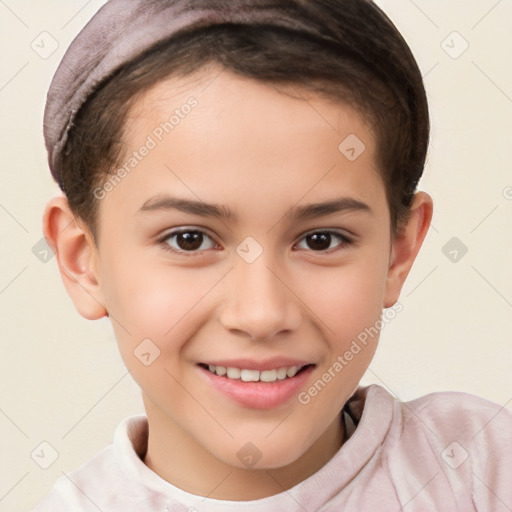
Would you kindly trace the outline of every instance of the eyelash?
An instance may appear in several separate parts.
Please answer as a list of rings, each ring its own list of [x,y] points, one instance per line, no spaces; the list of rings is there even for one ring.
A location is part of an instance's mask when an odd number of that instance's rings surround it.
[[[198,233],[210,239],[214,245],[218,247],[218,245],[204,230],[193,228],[187,228],[169,232],[163,237],[158,240],[163,249],[174,254],[178,254],[187,257],[193,257],[198,256],[207,249],[203,250],[191,250],[193,251],[180,250],[172,248],[167,241],[181,234],[188,233]],[[316,234],[326,234],[330,236],[338,238],[340,243],[336,247],[317,251],[310,249],[307,251],[324,255],[339,251],[353,244],[353,240],[346,235],[338,231],[326,229],[327,230],[317,230],[306,232],[300,239],[299,243],[306,239],[309,236]]]

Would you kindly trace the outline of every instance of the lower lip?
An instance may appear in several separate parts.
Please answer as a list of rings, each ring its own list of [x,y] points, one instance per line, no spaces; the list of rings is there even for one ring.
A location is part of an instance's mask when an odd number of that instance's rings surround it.
[[[269,409],[278,407],[289,401],[292,397],[297,395],[314,368],[313,364],[293,377],[268,383],[264,382],[246,382],[219,376],[200,366],[197,366],[201,372],[208,380],[212,386],[223,393],[231,399],[244,407],[255,409]]]

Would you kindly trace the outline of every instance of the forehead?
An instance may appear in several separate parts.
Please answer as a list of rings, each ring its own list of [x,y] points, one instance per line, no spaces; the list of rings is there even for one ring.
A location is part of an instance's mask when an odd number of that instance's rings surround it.
[[[120,165],[134,159],[133,155],[149,143],[152,147],[123,181],[109,196],[109,200],[126,193],[138,207],[152,195],[177,191],[183,196],[208,199],[219,204],[231,202],[231,209],[267,206],[278,216],[277,206],[288,207],[306,197],[311,203],[338,189],[338,196],[347,190],[353,198],[373,202],[383,194],[383,186],[376,160],[376,143],[372,131],[355,109],[348,105],[328,99],[297,85],[264,83],[243,77],[216,66],[188,76],[170,77],[139,96],[127,115],[123,139],[125,151],[121,158]]]
[[[348,132],[357,134],[370,152],[374,153],[375,134],[358,109],[347,102],[342,102],[312,89],[313,85],[307,87],[301,84],[265,82],[242,76],[216,64],[211,64],[185,76],[172,76],[158,83],[138,96],[132,104],[126,117],[125,130],[125,142],[129,145],[133,140],[134,128],[148,131],[155,120],[164,123],[170,120],[177,125],[181,123],[171,120],[173,112],[179,115],[181,121],[187,117],[194,119],[203,117],[203,125],[208,121],[217,121],[214,125],[216,129],[221,128],[221,121],[229,121],[222,128],[236,127],[230,134],[239,127],[244,128],[249,127],[255,135],[281,128],[281,132],[292,134],[294,130],[302,127],[310,132],[331,131],[336,139]],[[197,106],[191,116],[180,110],[187,110],[186,105],[192,97],[197,101]],[[200,128],[196,123],[194,130]]]

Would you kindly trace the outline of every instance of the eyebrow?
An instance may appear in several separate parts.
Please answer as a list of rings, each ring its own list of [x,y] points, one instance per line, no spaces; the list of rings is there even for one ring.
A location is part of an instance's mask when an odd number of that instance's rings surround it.
[[[358,211],[372,213],[371,208],[364,202],[348,197],[344,197],[326,202],[309,204],[292,208],[288,215],[298,220],[311,219],[316,218],[336,213],[340,213],[354,211]]]
[[[232,210],[224,206],[180,198],[164,195],[160,195],[149,199],[142,206],[138,213],[171,210],[177,210],[186,213],[206,217],[211,217],[228,220],[236,220],[237,216]],[[312,219],[336,213],[340,213],[354,211],[358,211],[372,213],[371,208],[364,202],[348,197],[342,197],[330,201],[319,203],[313,203],[294,207],[285,215],[298,220]]]
[[[138,212],[149,212],[167,210],[176,210],[191,214],[207,217],[214,217],[224,219],[235,219],[236,215],[228,208],[220,205],[210,204],[200,201],[189,200],[165,195],[161,195],[148,199],[142,206]]]

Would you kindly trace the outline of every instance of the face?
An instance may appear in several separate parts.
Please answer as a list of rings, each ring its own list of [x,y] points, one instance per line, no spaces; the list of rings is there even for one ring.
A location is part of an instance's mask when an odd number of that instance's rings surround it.
[[[266,468],[292,467],[308,460],[320,467],[339,448],[342,432],[339,419],[340,410],[354,390],[374,355],[378,337],[353,345],[364,329],[375,325],[387,301],[387,278],[391,260],[390,216],[383,182],[376,164],[376,141],[370,129],[353,109],[290,86],[277,88],[214,69],[190,77],[169,79],[143,95],[129,113],[124,136],[125,151],[118,179],[100,190],[98,248],[94,250],[94,267],[104,303],[112,321],[122,357],[142,391],[150,426],[150,453],[155,440],[176,457],[207,465],[220,464],[236,468]]]

